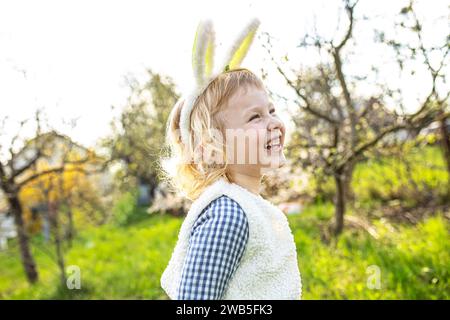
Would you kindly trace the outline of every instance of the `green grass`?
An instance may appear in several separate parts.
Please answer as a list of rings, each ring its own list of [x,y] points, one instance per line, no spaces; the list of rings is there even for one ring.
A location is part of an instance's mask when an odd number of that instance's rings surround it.
[[[164,267],[164,263],[168,261],[172,249],[175,243],[178,230],[181,225],[181,220],[162,216],[156,216],[127,227],[119,227],[110,225],[84,230],[77,238],[72,248],[66,251],[66,265],[77,265],[81,271],[81,290],[62,289],[59,285],[59,270],[49,255],[38,248],[47,247],[40,239],[35,239],[33,247],[41,278],[38,285],[30,286],[26,283],[16,246],[5,252],[0,252],[0,267],[2,271],[0,279],[0,299],[64,299],[68,298],[87,299],[159,299],[165,297],[159,286],[159,279]]]
[[[323,243],[321,233],[333,215],[333,205],[327,202],[308,205],[301,214],[288,216],[297,246],[299,265],[302,274],[304,299],[450,299],[449,274],[450,257],[449,222],[439,211],[417,225],[391,224],[382,219],[371,220],[379,236],[376,240],[365,231],[347,228],[339,239],[330,243]],[[59,285],[59,273],[54,257],[53,246],[44,242],[41,236],[32,238],[32,249],[38,265],[40,280],[36,285],[31,286],[26,282],[16,242],[11,240],[9,249],[0,253],[0,299],[168,299],[160,287],[160,277],[169,260],[183,219],[160,215],[149,217],[143,209],[130,204],[136,199],[134,192],[127,192],[118,199],[114,211],[114,219],[108,224],[97,228],[78,225],[83,231],[78,234],[71,248],[65,248],[66,266],[75,265],[81,269],[81,290],[70,290]],[[358,165],[355,169],[353,187],[358,203],[366,208],[371,208],[391,199],[402,199],[402,204],[415,205],[415,198],[410,191],[411,180],[407,178],[404,163],[388,158],[369,161]],[[420,150],[413,150],[407,156],[412,164],[412,177],[420,193],[433,192],[438,196],[446,191],[447,174],[439,147],[427,147]],[[368,281],[379,270],[380,289],[369,288]],[[324,187],[325,193],[334,187],[332,183]],[[347,214],[356,214],[351,207]]]
[[[334,210],[331,204],[311,206],[301,215],[289,218],[298,250],[299,263],[304,285],[304,299],[450,299],[449,267],[450,260],[449,223],[440,213],[415,226],[397,225],[393,227],[387,222],[382,220],[374,221],[379,238],[375,239],[363,230],[355,230],[347,229],[338,240],[328,245],[321,242],[317,225],[320,218],[325,225]],[[374,270],[379,270],[380,278],[380,289],[370,288],[367,284],[370,275],[374,274]]]
[[[302,214],[289,216],[298,251],[299,267],[303,275],[303,299],[450,299],[449,277],[450,247],[448,239],[448,221],[438,215],[415,226],[396,226],[394,231],[384,221],[376,221],[376,228],[381,237],[376,240],[363,231],[347,229],[336,243],[324,244],[320,238],[320,226],[328,221],[333,211],[332,204],[327,203],[309,206]],[[126,227],[106,226],[86,230],[78,236],[72,248],[66,252],[66,265],[78,265],[81,270],[81,290],[62,289],[59,285],[59,272],[53,260],[39,248],[46,247],[40,238],[34,239],[33,247],[41,278],[37,285],[31,286],[26,283],[16,247],[0,253],[0,299],[167,299],[159,284],[161,274],[169,260],[182,220],[178,218],[155,216]],[[381,289],[371,289],[367,287],[368,269],[372,264],[380,269]]]

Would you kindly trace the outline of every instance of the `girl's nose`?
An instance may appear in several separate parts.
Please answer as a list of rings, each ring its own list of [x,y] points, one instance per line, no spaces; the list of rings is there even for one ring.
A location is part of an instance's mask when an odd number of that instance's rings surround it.
[[[277,117],[276,116],[272,116],[269,121],[268,124],[268,131],[271,131],[276,129],[280,129],[284,126],[282,121]]]

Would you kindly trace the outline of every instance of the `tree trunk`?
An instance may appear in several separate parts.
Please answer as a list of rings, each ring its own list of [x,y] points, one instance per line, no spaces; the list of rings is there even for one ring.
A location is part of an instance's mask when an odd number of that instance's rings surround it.
[[[69,247],[72,247],[72,241],[75,233],[73,219],[73,214],[71,206],[71,204],[69,204],[67,213],[68,217],[68,226],[66,232],[66,236],[68,240]]]
[[[156,190],[158,186],[158,182],[156,177],[152,176],[149,178],[145,179],[145,181],[144,182],[149,186],[148,193],[149,200],[150,204],[153,203],[155,196]]]
[[[337,236],[343,231],[344,223],[344,217],[346,206],[346,199],[344,177],[340,174],[335,174],[334,178],[336,187],[335,208],[334,234]]]
[[[55,204],[48,202],[48,206],[52,222],[53,232],[55,247],[57,262],[58,266],[60,270],[60,278],[62,287],[66,286],[66,279],[64,259],[62,249],[61,238],[59,232],[58,209]]]
[[[24,223],[22,213],[22,207],[18,198],[18,194],[13,194],[8,197],[8,201],[12,212],[17,230],[20,251],[22,263],[28,282],[32,284],[38,281],[38,274],[35,261],[32,255],[29,244],[29,239]]]
[[[444,158],[446,162],[447,167],[448,179],[448,191],[447,196],[450,197],[450,138],[446,122],[446,117],[442,116],[439,120],[440,133],[441,137],[441,143],[443,151]]]
[[[354,164],[352,163],[342,170],[342,171],[335,173],[334,178],[335,180],[336,192],[334,204],[335,204],[335,209],[334,234],[337,236],[342,233],[344,226],[344,217],[348,201],[351,194],[351,186]]]

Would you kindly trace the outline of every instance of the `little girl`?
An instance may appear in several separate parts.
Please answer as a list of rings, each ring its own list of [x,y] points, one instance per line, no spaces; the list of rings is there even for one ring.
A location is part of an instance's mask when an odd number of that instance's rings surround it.
[[[235,300],[252,299],[301,299],[301,282],[294,239],[285,214],[279,209],[259,195],[261,180],[265,170],[282,166],[286,160],[283,151],[285,128],[268,96],[263,83],[254,73],[244,68],[231,68],[215,76],[197,96],[189,113],[188,128],[183,128],[183,109],[189,102],[182,98],[172,110],[168,123],[168,137],[173,157],[178,161],[171,181],[193,202],[181,227],[176,245],[168,265],[161,278],[161,286],[171,299],[231,299]]]

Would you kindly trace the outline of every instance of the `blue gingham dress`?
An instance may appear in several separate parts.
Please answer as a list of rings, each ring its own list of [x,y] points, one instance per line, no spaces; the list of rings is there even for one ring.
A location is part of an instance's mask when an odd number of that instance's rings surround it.
[[[249,227],[246,215],[237,202],[224,195],[213,201],[202,211],[192,227],[187,255],[184,262],[181,279],[177,294],[179,300],[217,300],[222,298],[228,283],[239,264],[249,237]]]

